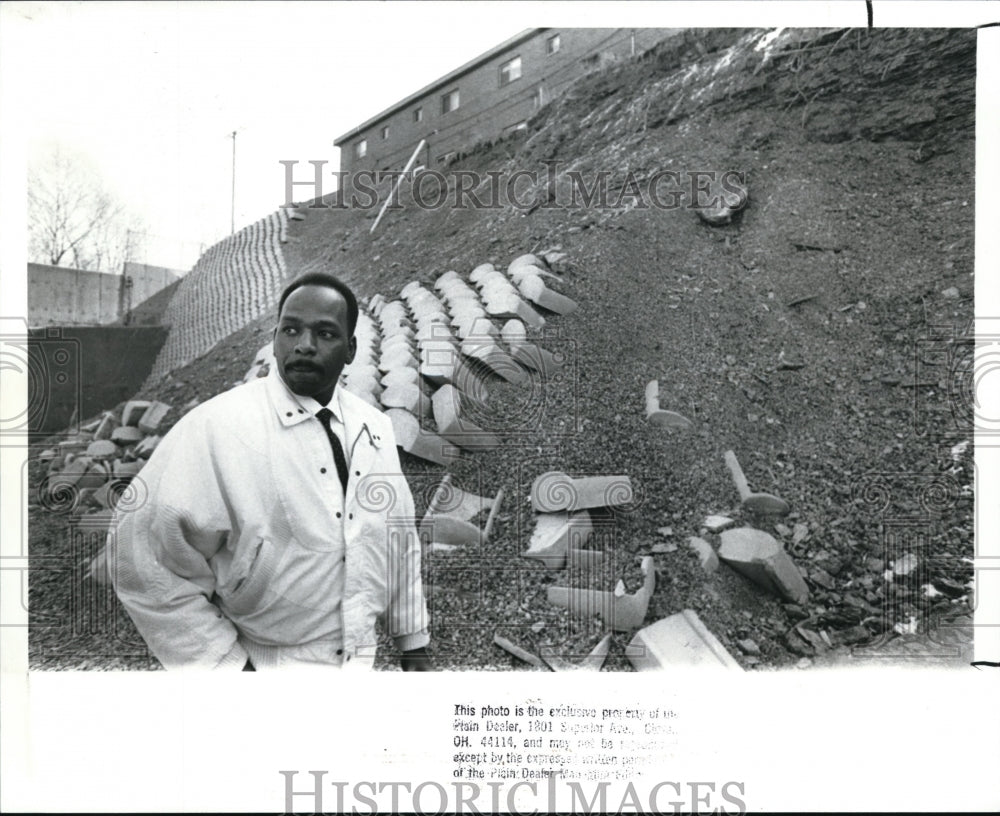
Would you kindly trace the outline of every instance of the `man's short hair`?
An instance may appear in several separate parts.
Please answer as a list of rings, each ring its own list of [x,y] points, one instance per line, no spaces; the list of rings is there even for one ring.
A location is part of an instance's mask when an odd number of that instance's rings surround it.
[[[290,294],[301,287],[311,285],[331,288],[339,292],[344,298],[347,304],[349,330],[352,337],[356,328],[359,311],[356,298],[349,286],[333,274],[321,272],[314,272],[299,276],[286,285],[280,297],[278,307],[278,319],[280,317],[283,306]]]

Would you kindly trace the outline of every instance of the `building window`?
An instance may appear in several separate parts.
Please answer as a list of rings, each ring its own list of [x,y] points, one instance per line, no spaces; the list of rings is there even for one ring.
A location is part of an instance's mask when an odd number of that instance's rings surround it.
[[[364,158],[367,154],[367,139],[363,139],[355,143],[354,150],[355,158],[359,159]]]
[[[527,129],[527,125],[525,121],[522,121],[504,128],[502,134],[504,137],[508,137]]]
[[[539,108],[544,104],[544,92],[543,88],[540,84],[533,93],[532,98],[532,107],[537,110]]]
[[[383,126],[381,130],[381,139],[384,140],[388,139],[389,135],[389,126]]]
[[[500,87],[507,85],[521,77],[521,58],[518,56],[500,65],[499,72]]]
[[[560,34],[555,34],[547,38],[546,43],[546,51],[547,55],[552,55],[560,51],[561,43]]]
[[[413,112],[413,122],[418,123],[423,120],[423,111],[422,107],[416,107]]]
[[[460,101],[459,90],[455,89],[441,96],[441,110],[442,114],[446,114],[459,108]]]

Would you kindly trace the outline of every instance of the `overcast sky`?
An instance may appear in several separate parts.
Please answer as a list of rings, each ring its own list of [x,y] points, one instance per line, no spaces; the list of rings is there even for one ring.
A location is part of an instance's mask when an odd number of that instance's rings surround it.
[[[236,229],[274,211],[284,200],[284,171],[277,161],[325,159],[335,171],[339,160],[333,139],[389,105],[528,26],[510,11],[499,14],[453,2],[436,8],[420,3],[84,3],[21,3],[6,7],[6,24],[13,16],[22,33],[15,47],[31,53],[21,99],[29,151],[59,140],[90,157],[116,192],[144,216],[150,230],[148,263],[193,263],[201,244],[211,244],[230,232],[232,134],[236,130]],[[309,178],[309,165],[303,164],[301,178]]]

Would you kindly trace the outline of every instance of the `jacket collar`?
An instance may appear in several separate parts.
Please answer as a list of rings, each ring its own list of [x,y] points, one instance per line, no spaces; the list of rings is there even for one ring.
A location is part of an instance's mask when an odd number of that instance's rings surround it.
[[[311,397],[300,396],[291,392],[280,376],[276,365],[273,363],[266,378],[266,385],[272,406],[275,410],[278,421],[285,427],[289,427],[311,418],[324,406]],[[335,386],[333,397],[327,406],[340,421],[344,423],[344,413],[341,406],[341,387],[339,383]]]

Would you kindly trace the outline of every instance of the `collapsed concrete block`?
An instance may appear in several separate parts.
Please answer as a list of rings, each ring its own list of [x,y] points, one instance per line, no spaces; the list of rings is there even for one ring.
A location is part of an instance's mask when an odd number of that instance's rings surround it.
[[[69,439],[58,442],[58,451],[64,456],[70,454],[79,454],[84,452],[88,447],[91,442],[81,439]]]
[[[639,627],[644,619],[655,587],[655,569],[652,557],[646,555],[641,562],[641,568],[644,575],[644,585],[632,595],[573,587],[552,586],[548,588],[547,595],[549,602],[555,605],[569,609],[572,615],[589,617],[598,614],[606,624],[616,631],[629,631]]]
[[[600,550],[574,548],[570,548],[567,553],[566,565],[569,569],[584,572],[590,572],[594,571],[604,563],[604,552]]]
[[[508,639],[495,633],[494,638],[495,644],[521,660],[543,670],[549,670],[549,668],[541,659],[515,644]]]
[[[711,544],[700,537],[690,537],[688,540],[688,546],[698,555],[702,568],[709,574],[713,573],[719,568],[719,558]]]
[[[144,434],[138,427],[124,425],[114,430],[110,440],[117,445],[126,446],[134,444],[142,440]]]
[[[153,434],[157,432],[164,418],[171,409],[170,405],[155,400],[150,406],[143,415],[138,424],[139,430],[146,434]]]
[[[534,480],[531,490],[532,505],[537,512],[552,513],[602,507],[612,507],[628,503],[633,500],[633,490],[629,476],[625,475],[585,477],[576,479],[571,478],[561,471],[550,471],[540,475]]]
[[[120,453],[118,446],[109,440],[97,440],[91,442],[86,451],[86,455],[92,459],[98,461],[105,461],[113,459]]]
[[[584,510],[572,513],[542,513],[537,516],[535,529],[529,542],[529,548],[521,554],[525,557],[540,560],[548,569],[561,569],[566,565],[567,555],[571,548],[582,548],[590,538],[593,528],[589,512]]]
[[[730,450],[725,453],[724,457],[740,496],[743,508],[754,513],[783,515],[788,513],[790,509],[789,505],[782,499],[769,493],[751,493],[745,476],[734,452]]]
[[[158,435],[152,435],[146,437],[136,445],[134,451],[136,456],[144,459],[148,459],[161,441],[162,437]]]
[[[88,458],[80,456],[73,460],[61,471],[53,476],[48,482],[48,488],[51,493],[68,488],[74,488],[79,491],[91,488],[99,488],[106,480],[108,475],[106,471]]]
[[[720,559],[763,588],[794,603],[803,603],[808,599],[809,590],[799,570],[777,540],[765,532],[750,528],[740,528],[724,531],[721,535],[721,544],[718,555]]]
[[[656,427],[686,430],[692,427],[692,422],[682,415],[673,411],[665,410],[660,407],[658,381],[652,379],[645,388],[647,422]]]
[[[493,448],[499,446],[500,442],[499,438],[468,420],[460,417],[460,393],[454,386],[449,384],[438,389],[432,397],[433,416],[440,435],[450,442],[464,448]]]
[[[122,413],[122,420],[121,424],[124,426],[137,426],[142,416],[152,403],[145,400],[132,400],[126,403]]]
[[[736,521],[726,516],[718,515],[708,515],[703,522],[702,526],[712,533],[718,533],[727,528],[732,526]]]
[[[119,423],[112,412],[104,412],[94,433],[94,440],[105,440],[110,439],[112,433]]]
[[[427,536],[431,542],[460,545],[475,544],[486,544],[503,498],[502,488],[493,499],[461,490],[453,485],[449,472],[438,486],[420,526],[420,533]],[[482,529],[471,520],[488,511],[486,522]]]
[[[555,671],[600,671],[608,654],[612,637],[610,633],[605,635],[589,654],[579,662],[571,662],[565,655],[565,649],[551,646],[541,646],[538,651],[544,661]]]
[[[45,449],[38,455],[37,460],[40,464],[45,465],[50,463],[60,458],[61,454],[55,449]]]
[[[419,420],[411,412],[398,408],[389,408],[385,412],[392,422],[396,444],[409,454],[443,465],[448,465],[460,456],[458,448],[439,436],[422,428]]]
[[[112,474],[115,478],[131,478],[137,475],[145,464],[145,460],[129,461],[125,461],[117,459],[113,461]]]
[[[626,655],[637,671],[650,671],[680,668],[721,668],[743,670],[740,665],[711,632],[707,629],[693,610],[688,609],[663,619],[637,632],[627,648]]]

